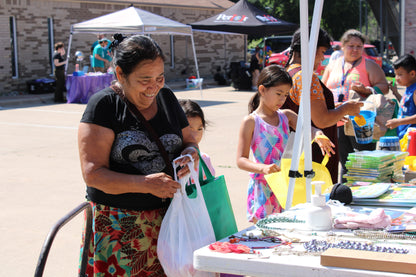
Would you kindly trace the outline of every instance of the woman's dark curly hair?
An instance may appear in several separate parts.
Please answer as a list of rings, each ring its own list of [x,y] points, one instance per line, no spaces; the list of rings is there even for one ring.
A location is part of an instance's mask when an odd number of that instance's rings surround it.
[[[145,60],[151,60],[153,61],[160,57],[165,62],[165,58],[161,49],[155,41],[151,38],[147,36],[141,35],[135,35],[127,38],[121,34],[116,34],[113,36],[114,40],[110,46],[114,54],[113,61],[114,67],[119,66],[125,76],[127,76],[132,73],[133,69],[140,63]]]
[[[293,56],[294,52],[301,53],[301,32],[299,28],[293,35],[292,40],[290,47],[290,54],[288,62],[285,67],[287,67]],[[317,44],[317,48],[320,47],[324,47],[328,49],[331,48],[332,37],[324,30],[323,29],[319,29],[318,39]]]

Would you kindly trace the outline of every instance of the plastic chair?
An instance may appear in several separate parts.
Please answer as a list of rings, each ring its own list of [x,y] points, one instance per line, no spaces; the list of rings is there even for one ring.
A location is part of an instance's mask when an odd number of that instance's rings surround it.
[[[43,276],[43,274],[48,255],[54,239],[58,231],[67,223],[71,220],[77,215],[84,210],[86,210],[86,225],[84,241],[84,245],[81,260],[81,265],[78,277],[87,277],[85,274],[88,258],[88,254],[90,241],[92,233],[92,208],[89,202],[84,202],[79,205],[66,215],[63,217],[53,226],[44,242],[37,264],[35,273],[34,277],[39,277]]]

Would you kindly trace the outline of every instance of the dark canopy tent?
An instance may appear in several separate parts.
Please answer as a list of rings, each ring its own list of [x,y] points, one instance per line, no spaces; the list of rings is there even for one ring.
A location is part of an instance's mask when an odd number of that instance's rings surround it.
[[[267,14],[245,0],[241,0],[223,12],[219,14],[201,21],[189,24],[196,30],[204,30],[228,32],[259,36],[265,36],[287,34],[291,34],[298,28],[297,24],[284,21]]]
[[[258,36],[258,37],[262,37],[274,35],[291,34],[298,28],[297,24],[284,21],[267,14],[250,3],[246,0],[240,0],[230,8],[216,15],[201,21],[192,23],[190,24],[195,31],[224,32]],[[247,80],[246,74],[240,65],[241,63],[232,62],[230,65],[231,71],[233,82],[240,89],[246,89],[251,88],[251,81]],[[247,47],[246,42],[247,36],[244,36],[244,63],[246,60]],[[224,35],[224,63],[227,64],[225,52],[226,52],[225,39]]]

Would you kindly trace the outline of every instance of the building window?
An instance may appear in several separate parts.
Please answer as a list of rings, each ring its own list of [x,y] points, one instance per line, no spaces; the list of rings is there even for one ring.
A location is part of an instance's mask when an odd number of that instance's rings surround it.
[[[54,47],[54,42],[53,23],[53,18],[49,18],[47,19],[48,27],[48,38],[49,44],[48,48],[49,52],[50,73],[51,76],[54,75],[54,68],[53,55],[55,50]]]
[[[9,17],[10,23],[10,35],[11,49],[11,53],[12,73],[12,78],[18,78],[18,62],[17,47],[17,43],[16,24],[16,20],[14,16]]]
[[[170,66],[171,68],[175,68],[175,56],[174,58],[175,54],[174,41],[174,36],[172,35],[170,35],[170,54],[171,52],[170,59]]]

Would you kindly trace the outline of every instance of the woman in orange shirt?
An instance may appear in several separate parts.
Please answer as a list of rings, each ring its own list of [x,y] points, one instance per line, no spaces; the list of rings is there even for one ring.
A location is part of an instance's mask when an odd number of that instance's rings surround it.
[[[334,99],[332,93],[319,79],[317,75],[313,73],[312,77],[310,94],[311,104],[311,114],[312,126],[321,129],[324,133],[335,145],[336,152],[329,160],[327,167],[331,175],[333,183],[338,183],[338,172],[339,154],[337,142],[338,141],[337,134],[336,123],[344,118],[345,115],[359,115],[360,107],[364,104],[349,101],[336,108],[334,103]],[[289,60],[287,70],[291,76],[293,81],[293,86],[287,99],[285,105],[281,108],[289,108],[297,113],[299,109],[301,92],[302,92],[302,85],[301,48],[300,29],[294,33],[292,40]],[[331,45],[331,39],[326,31],[319,29],[317,48],[314,64],[315,71],[324,58],[324,53]],[[312,160],[320,163],[323,158],[320,148],[314,143],[312,149]]]

